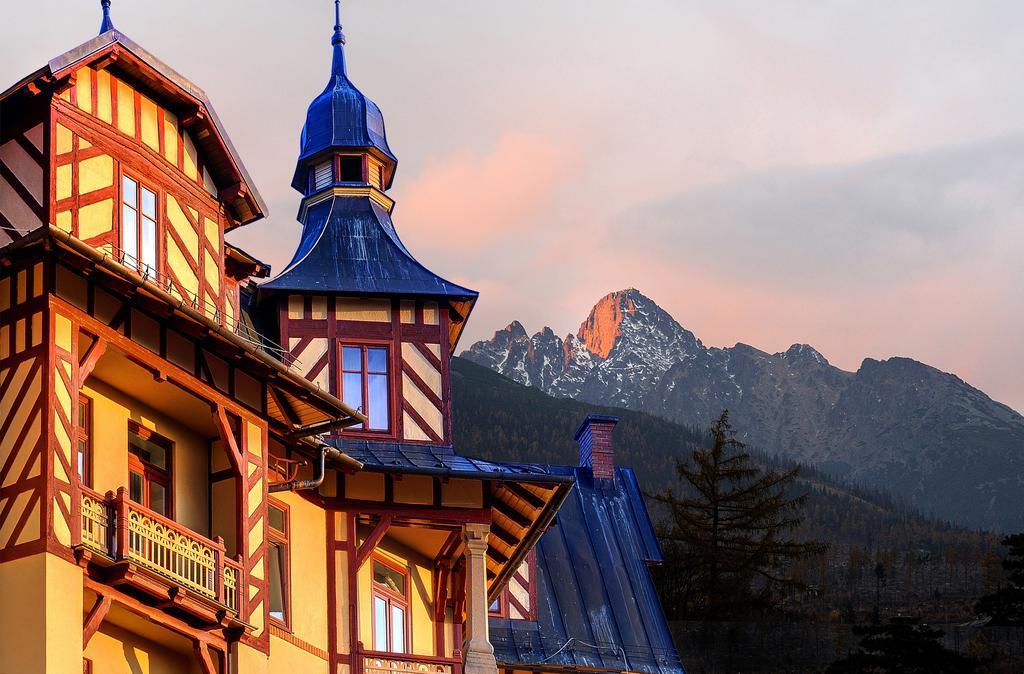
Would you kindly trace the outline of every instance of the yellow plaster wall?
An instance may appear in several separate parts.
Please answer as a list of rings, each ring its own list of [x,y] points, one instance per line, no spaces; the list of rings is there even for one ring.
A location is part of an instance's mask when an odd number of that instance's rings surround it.
[[[410,630],[412,654],[434,657],[434,624],[432,618],[432,560],[411,550],[386,536],[378,545],[374,554],[384,558],[406,570],[409,574]],[[356,581],[358,586],[359,637],[367,649],[373,649],[372,578],[373,556],[359,570]],[[365,532],[361,532],[361,539],[365,537]]]
[[[374,322],[391,322],[391,304],[389,300],[368,300],[349,298],[337,298],[336,303],[337,320],[365,321]]]
[[[232,656],[230,660],[229,674],[270,674],[270,664],[267,656],[255,649],[242,643],[236,642],[232,647]],[[292,670],[292,674],[299,674],[300,670]]]
[[[318,656],[310,653],[279,637],[272,635],[270,645],[270,661],[268,670],[270,674],[316,674],[329,672],[329,663]],[[239,674],[248,674],[248,671],[240,671]]]
[[[429,476],[417,475],[406,475],[400,480],[394,481],[394,500],[399,503],[421,505],[433,505],[434,489],[433,479]]]
[[[155,103],[149,98],[142,96],[140,108],[141,118],[141,138],[144,143],[155,151],[159,151],[158,109]]]
[[[276,499],[288,505],[289,517],[289,551],[291,571],[291,628],[294,636],[324,650],[328,647],[327,634],[328,617],[327,613],[326,532],[326,512],[290,491],[273,495]]]
[[[175,442],[172,460],[174,488],[173,504],[176,521],[201,534],[208,535],[208,444],[204,437],[156,410],[135,400],[124,393],[94,378],[89,379],[82,392],[93,400],[93,488],[102,493],[128,485],[128,423],[130,419]]]
[[[479,481],[462,479],[452,479],[442,485],[442,505],[458,507],[483,507],[483,483]]]
[[[188,299],[192,301],[199,290],[199,236],[186,216],[182,206],[174,196],[168,195],[166,199],[167,221],[178,235],[184,247],[183,251],[169,235],[166,239],[167,266],[181,284],[191,295]],[[194,220],[198,220],[198,212],[186,205]]]
[[[237,513],[237,477],[220,481],[213,484],[211,492],[212,504],[212,526],[211,537],[220,535],[224,540],[227,555],[233,559],[238,553]],[[213,449],[213,455],[224,454],[219,449]]]
[[[86,240],[111,231],[113,227],[113,200],[109,199],[85,206],[79,208],[79,238]]]
[[[102,190],[110,191],[114,184],[119,166],[111,155],[102,154],[79,161],[76,167],[69,157],[57,160],[71,162],[55,167],[55,193],[58,201],[76,196],[73,176],[76,169],[78,174],[77,196],[87,195]],[[86,240],[111,232],[114,228],[114,197],[80,206],[78,213],[78,238]],[[57,124],[57,155],[63,155],[72,152],[75,146],[76,136],[62,124]],[[72,231],[74,203],[61,205],[62,210],[56,212],[56,223],[66,231]],[[92,146],[83,138],[77,137],[78,149],[84,149]]]
[[[100,155],[80,161],[79,168],[79,194],[85,194],[112,186],[113,182],[114,168],[113,158],[107,155]]]
[[[81,642],[83,581],[81,568],[46,552],[35,555],[0,564],[0,668],[0,672],[16,674],[76,673],[81,671],[82,655]]]
[[[429,426],[432,431],[439,437],[444,436],[443,425],[444,419],[441,410],[424,394],[407,373],[402,372],[402,390],[404,399],[419,415]],[[411,433],[407,432],[407,436],[413,439],[424,439],[418,432]],[[406,413],[404,419],[410,420],[412,416]],[[420,429],[411,429],[415,431]]]
[[[188,132],[181,129],[178,117],[159,102],[141,94],[109,72],[85,67],[78,71],[79,84],[75,88],[75,99],[80,109],[96,117],[130,138],[153,150],[152,160],[169,173],[175,171],[203,188],[216,199],[218,192],[205,166],[205,162]],[[116,238],[120,217],[116,190],[109,189],[118,182],[123,158],[126,170],[146,173],[151,167],[135,166],[136,161],[116,153],[85,159],[76,167],[69,163],[74,157],[69,155],[76,147],[81,150],[92,146],[82,137],[76,144],[74,135],[65,125],[57,123],[56,145],[60,166],[55,166],[55,193],[59,201],[105,189],[115,197],[81,207],[76,219],[73,209],[77,207],[77,200],[61,204],[53,219],[59,227],[87,240],[106,234],[107,241],[94,243],[102,249],[109,249]],[[210,284],[210,292],[200,298],[208,315],[215,316],[222,304],[223,266],[222,225],[217,220],[203,217],[199,235],[186,221],[183,212],[190,212],[196,222],[200,222],[200,212],[179,197],[170,196],[160,187],[160,203],[167,203],[167,211],[161,219],[171,224],[184,243],[181,250],[172,242],[161,242],[161,271],[171,270],[184,290],[185,299],[193,303],[203,277]],[[200,237],[212,243],[214,255],[207,254],[200,245]],[[72,99],[69,89],[60,97],[69,103]],[[96,97],[87,85],[97,83]],[[216,204],[204,202],[203,208],[213,208]],[[73,179],[77,168],[78,182]]]
[[[92,661],[92,671],[98,674],[197,674],[200,670],[191,653],[178,652],[108,623],[104,623],[91,639],[84,653],[84,657]]]
[[[341,653],[350,653],[352,649],[349,603],[350,592],[349,587],[348,561],[349,557],[346,546],[340,545],[336,550],[331,562],[334,566],[335,588],[334,602],[337,627],[338,645]],[[332,512],[330,516],[333,520],[334,532],[334,540],[343,542],[349,538],[349,519],[347,513]]]
[[[382,501],[384,497],[384,474],[362,471],[345,476],[345,496],[350,499],[359,500]]]
[[[163,143],[162,157],[191,180],[201,185],[212,195],[217,195],[217,189],[207,171],[198,169],[203,160],[188,132],[181,129],[176,115],[106,70],[97,71],[89,67],[83,67],[76,71],[77,83],[74,87],[78,106],[82,111],[92,115],[115,128],[124,135],[138,139],[155,152],[161,152],[161,139]],[[71,102],[71,89],[61,92],[60,99]],[[92,82],[96,83],[96,97],[92,95]],[[163,127],[159,126],[161,108],[163,113]],[[179,162],[179,144],[183,149]],[[136,97],[138,93],[138,113],[136,109]],[[114,98],[117,102],[115,114]]]

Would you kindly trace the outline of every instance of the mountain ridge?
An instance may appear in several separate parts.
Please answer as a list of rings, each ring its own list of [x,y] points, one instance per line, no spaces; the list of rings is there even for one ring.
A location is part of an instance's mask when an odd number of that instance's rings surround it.
[[[1024,514],[1016,506],[1024,497],[1024,484],[1015,477],[1024,473],[1024,417],[956,376],[907,357],[865,358],[855,372],[838,368],[811,345],[798,343],[773,354],[741,342],[732,347],[708,347],[653,301],[634,288],[610,293],[597,302],[577,331],[561,339],[549,327],[530,335],[518,320],[461,353],[464,358],[555,396],[646,412],[684,425],[703,427],[723,409],[731,411],[744,440],[784,457],[813,465],[865,485],[894,491],[927,513],[976,526],[1007,530],[1024,528]]]

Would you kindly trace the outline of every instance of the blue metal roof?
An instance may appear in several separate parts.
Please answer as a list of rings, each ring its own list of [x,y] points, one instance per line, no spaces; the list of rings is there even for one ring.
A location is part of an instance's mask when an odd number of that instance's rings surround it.
[[[387,210],[368,197],[344,196],[335,195],[306,209],[302,238],[292,261],[278,277],[260,286],[265,289],[311,292],[427,296],[475,300],[478,293],[450,282],[430,271],[416,260],[400,240]]]
[[[393,162],[398,163],[387,142],[384,121],[380,109],[357,88],[348,77],[344,50],[345,40],[340,23],[340,11],[336,2],[336,23],[332,42],[333,54],[331,76],[326,88],[309,106],[306,121],[301,134],[301,150],[292,185],[301,192],[305,192],[307,160],[329,149],[376,149]]]
[[[531,670],[567,667],[605,669],[656,674],[683,674],[683,669],[647,566],[663,559],[639,486],[631,468],[617,468],[614,480],[594,480],[589,468],[551,468],[576,478],[574,486],[557,515],[556,523],[542,536],[536,548],[537,620],[529,621],[490,618],[491,639],[499,665]]]
[[[454,451],[451,445],[442,446],[389,442],[379,442],[333,438],[327,442],[364,464],[365,471],[412,473],[495,480],[509,479],[519,482],[529,481],[551,483],[567,483],[572,481],[572,475],[545,465],[488,461],[461,456]]]

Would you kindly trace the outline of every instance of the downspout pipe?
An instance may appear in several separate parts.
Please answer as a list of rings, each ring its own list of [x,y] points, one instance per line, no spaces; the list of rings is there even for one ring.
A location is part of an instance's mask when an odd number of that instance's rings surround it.
[[[349,469],[355,467],[359,469],[362,465],[344,453],[322,441],[317,441],[319,455],[312,478],[305,480],[299,480],[269,485],[268,492],[273,493],[288,491],[297,491],[314,490],[320,487],[325,478],[327,460],[344,464]]]

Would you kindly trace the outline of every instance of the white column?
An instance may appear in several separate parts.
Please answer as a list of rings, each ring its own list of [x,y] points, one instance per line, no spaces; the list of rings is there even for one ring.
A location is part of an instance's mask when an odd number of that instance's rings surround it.
[[[465,524],[463,530],[466,553],[466,604],[468,639],[465,657],[465,674],[497,674],[497,667],[493,647],[489,640],[487,588],[486,590],[486,555],[489,524]]]

